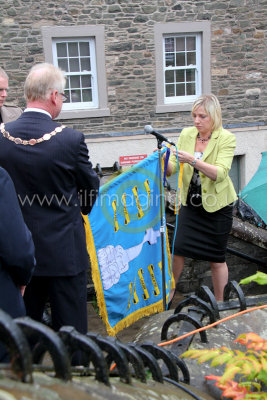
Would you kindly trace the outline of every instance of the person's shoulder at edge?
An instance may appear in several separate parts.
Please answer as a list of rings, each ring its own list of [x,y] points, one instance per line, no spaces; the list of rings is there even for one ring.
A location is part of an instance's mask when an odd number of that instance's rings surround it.
[[[186,132],[197,131],[197,128],[196,127],[192,125],[193,126],[184,127],[181,132],[181,133],[184,132],[182,133]]]
[[[1,108],[0,111],[2,118],[3,122],[6,123],[11,122],[19,118],[23,112],[23,110],[19,107],[14,105],[8,104],[5,103]]]
[[[9,103],[5,102],[5,103],[2,107],[2,111],[11,112],[13,112],[19,115],[21,115],[23,113],[23,109],[16,105]]]
[[[215,132],[218,132],[220,134],[230,135],[234,135],[232,132],[222,126],[217,129],[213,131]]]
[[[52,121],[55,122],[59,125],[57,126],[64,126],[64,130],[67,132],[81,136],[85,137],[84,136],[84,133],[68,125],[63,122],[62,123],[56,120]]]
[[[0,185],[2,195],[0,199],[1,205],[0,209],[2,210],[1,217],[2,226],[1,227],[2,238],[1,243],[1,259],[5,264],[7,266],[12,266],[9,273],[17,284],[21,286],[27,285],[32,275],[36,264],[35,255],[35,249],[31,233],[24,221],[13,182],[8,172],[4,168],[0,167]],[[3,237],[3,232],[5,233],[4,238]]]
[[[235,134],[228,130],[222,127],[221,128],[217,130],[217,131],[219,135],[218,135],[221,139],[232,142],[236,142],[236,138]]]
[[[21,111],[22,112],[23,112],[22,108],[18,106],[11,103],[9,103],[6,101],[2,107],[11,108],[13,108]]]
[[[57,127],[63,126],[64,130],[63,128],[62,133],[64,133],[66,139],[68,137],[69,140],[76,142],[79,144],[83,143],[84,142],[85,144],[85,137],[84,133],[67,125],[56,120],[57,121],[52,121],[57,123]]]
[[[226,129],[222,127],[221,131],[222,131],[223,134],[230,136],[235,136],[234,133],[233,133],[227,129]]]
[[[180,144],[185,140],[189,139],[192,135],[193,138],[196,134],[197,136],[197,130],[194,126],[190,126],[182,129],[178,137],[178,145],[180,142]]]

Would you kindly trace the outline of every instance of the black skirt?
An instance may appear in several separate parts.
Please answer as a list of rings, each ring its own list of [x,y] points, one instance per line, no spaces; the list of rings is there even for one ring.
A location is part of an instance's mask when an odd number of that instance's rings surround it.
[[[207,212],[201,205],[197,207],[187,206],[181,206],[178,217],[178,222],[177,231],[174,244],[174,254],[191,258],[193,259],[202,260],[213,262],[225,262],[225,257],[228,237],[232,227],[233,217],[233,208],[231,204],[215,212],[211,213]]]

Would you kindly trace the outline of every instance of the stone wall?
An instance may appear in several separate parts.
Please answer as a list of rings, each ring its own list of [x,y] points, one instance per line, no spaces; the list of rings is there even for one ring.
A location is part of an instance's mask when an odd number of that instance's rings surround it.
[[[45,0],[0,0],[0,63],[10,76],[10,89],[9,100],[23,107],[25,103],[23,97],[23,82],[28,71],[34,63],[44,61],[41,26],[67,26],[91,24],[101,24],[105,26],[105,50],[108,98],[108,105],[112,114],[108,117],[68,120],[64,122],[86,133],[107,132],[124,132],[143,129],[146,123],[166,128],[175,126],[182,127],[192,123],[190,112],[180,112],[156,114],[154,109],[156,104],[154,35],[153,28],[155,23],[196,21],[211,20],[211,88],[221,101],[223,113],[223,122],[228,123],[260,123],[266,120],[267,99],[266,82],[266,51],[267,1],[263,0],[190,1],[164,0],[76,0],[68,1],[56,0],[52,2]]]

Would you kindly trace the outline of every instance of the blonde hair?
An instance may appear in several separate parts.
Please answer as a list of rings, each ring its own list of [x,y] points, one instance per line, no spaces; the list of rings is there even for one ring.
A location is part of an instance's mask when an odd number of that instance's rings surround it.
[[[198,98],[194,103],[192,109],[192,115],[198,107],[202,106],[211,119],[213,124],[212,125],[212,131],[216,130],[222,127],[222,122],[221,107],[219,101],[215,95],[211,94],[207,95],[203,95]]]
[[[4,78],[2,79],[7,79],[8,80],[9,79],[7,73],[4,71],[5,70],[0,67],[0,77]]]
[[[51,91],[56,90],[60,93],[64,92],[65,85],[65,81],[64,72],[60,69],[56,67],[52,64],[46,63],[40,63],[32,67],[26,79],[24,86],[24,94],[26,101],[45,100],[47,99]]]

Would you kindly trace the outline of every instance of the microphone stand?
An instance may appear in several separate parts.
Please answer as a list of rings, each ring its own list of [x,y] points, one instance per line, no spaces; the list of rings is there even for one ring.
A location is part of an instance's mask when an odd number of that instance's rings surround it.
[[[166,311],[166,289],[165,268],[165,264],[164,245],[164,236],[165,228],[164,230],[163,211],[163,207],[164,203],[163,198],[163,193],[162,186],[163,188],[162,170],[161,155],[162,143],[163,139],[162,141],[158,136],[157,139],[158,156],[159,164],[159,169],[160,191],[160,216],[161,224],[160,228],[161,246],[162,269],[162,284],[163,306],[163,311]]]

